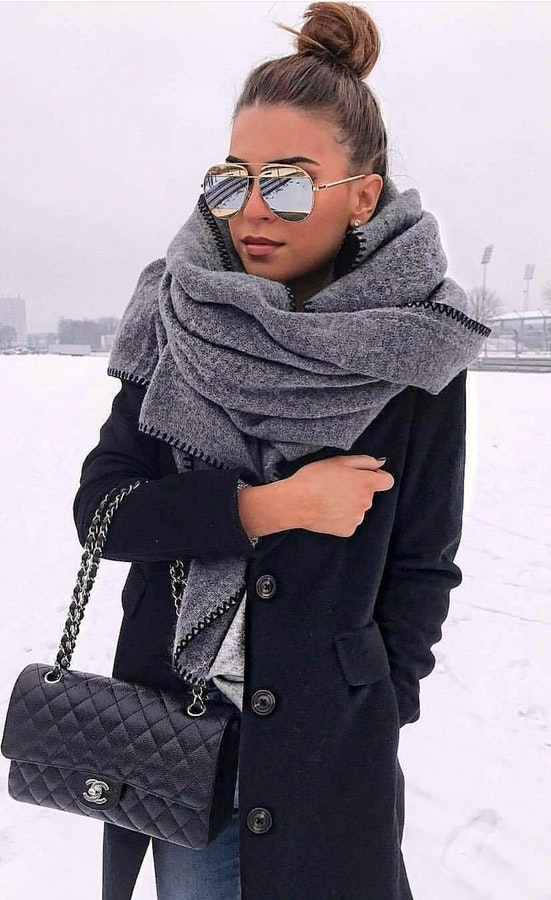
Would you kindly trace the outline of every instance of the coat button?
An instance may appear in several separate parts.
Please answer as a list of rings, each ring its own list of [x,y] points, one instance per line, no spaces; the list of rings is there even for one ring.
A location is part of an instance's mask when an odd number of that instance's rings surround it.
[[[247,826],[252,832],[260,834],[269,830],[272,825],[272,817],[270,813],[267,809],[260,807],[251,809],[247,816]]]
[[[275,595],[277,583],[274,577],[268,574],[259,577],[256,582],[256,591],[258,596],[264,599],[268,599]]]
[[[276,703],[275,696],[270,690],[264,689],[259,689],[252,694],[251,703],[252,709],[259,715],[267,715],[271,713],[275,707]]]

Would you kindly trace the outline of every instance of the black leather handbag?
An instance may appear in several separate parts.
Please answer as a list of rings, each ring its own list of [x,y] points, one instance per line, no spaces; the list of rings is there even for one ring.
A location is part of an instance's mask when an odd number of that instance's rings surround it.
[[[97,570],[111,518],[122,500],[142,482],[138,481],[105,495],[90,526],[55,665],[32,663],[25,667],[18,677],[11,693],[0,752],[9,760],[8,793],[13,799],[91,817],[193,849],[202,849],[213,840],[232,814],[237,768],[240,717],[238,709],[228,701],[208,697],[204,680],[177,693],[69,669],[80,625]],[[185,586],[184,562],[177,560],[170,567],[173,598],[177,609]]]

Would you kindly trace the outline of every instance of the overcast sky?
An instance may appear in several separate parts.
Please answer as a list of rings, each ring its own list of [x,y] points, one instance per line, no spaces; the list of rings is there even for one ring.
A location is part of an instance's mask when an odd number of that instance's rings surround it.
[[[275,26],[277,20],[300,30],[305,2],[10,2],[0,2],[0,102],[2,129],[2,164],[0,168],[0,296],[21,295],[26,299],[29,331],[56,330],[58,317],[120,316],[146,263],[165,255],[167,245],[196,205],[205,168],[227,156],[230,137],[230,115],[247,73],[262,60],[294,52],[293,36]],[[551,6],[550,2],[385,2],[362,3],[373,16],[382,34],[382,53],[368,80],[379,99],[390,139],[390,173],[401,191],[413,186],[420,191],[422,206],[437,216],[451,275],[467,290],[482,281],[481,255],[486,244],[495,244],[486,284],[500,295],[507,309],[522,309],[525,264],[535,263],[529,306],[538,307],[543,286],[551,281]]]

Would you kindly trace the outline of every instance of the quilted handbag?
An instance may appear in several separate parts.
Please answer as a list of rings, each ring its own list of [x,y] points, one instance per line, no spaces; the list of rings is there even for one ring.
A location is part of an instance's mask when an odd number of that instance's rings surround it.
[[[204,679],[179,693],[69,669],[81,621],[98,566],[112,516],[125,496],[142,482],[137,481],[105,495],[91,523],[55,664],[30,663],[18,676],[10,698],[1,747],[2,754],[9,759],[8,793],[13,799],[91,817],[193,849],[201,849],[211,842],[232,815],[237,768],[240,716],[235,704],[208,696]],[[178,559],[170,566],[172,594],[177,610],[185,584],[184,563]]]

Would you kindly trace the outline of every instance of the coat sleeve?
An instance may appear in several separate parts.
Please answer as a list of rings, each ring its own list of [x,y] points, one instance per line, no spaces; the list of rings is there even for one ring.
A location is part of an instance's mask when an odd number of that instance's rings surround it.
[[[399,709],[400,726],[420,719],[420,679],[430,674],[437,662],[430,648],[442,638],[441,627],[448,614],[450,591],[462,582],[462,572],[453,561],[461,540],[464,493],[466,427],[466,383],[467,369],[463,369],[439,394],[433,395],[421,389],[417,394],[404,469],[399,486],[396,516],[381,585],[377,596],[374,613],[386,646]]]
[[[250,472],[245,468],[199,470],[179,473],[173,460],[175,472],[161,475],[160,456],[165,453],[173,461],[170,445],[138,430],[139,411],[146,388],[125,380],[113,401],[110,416],[100,428],[99,442],[88,454],[83,462],[79,486],[73,504],[73,515],[80,543],[84,545],[94,513],[107,492],[139,479],[145,481],[122,500],[111,521],[102,557],[113,560],[136,562],[150,562],[199,557],[214,558],[229,555],[255,558],[254,543],[243,528],[239,514],[237,497],[238,485],[241,479],[249,482]]]

